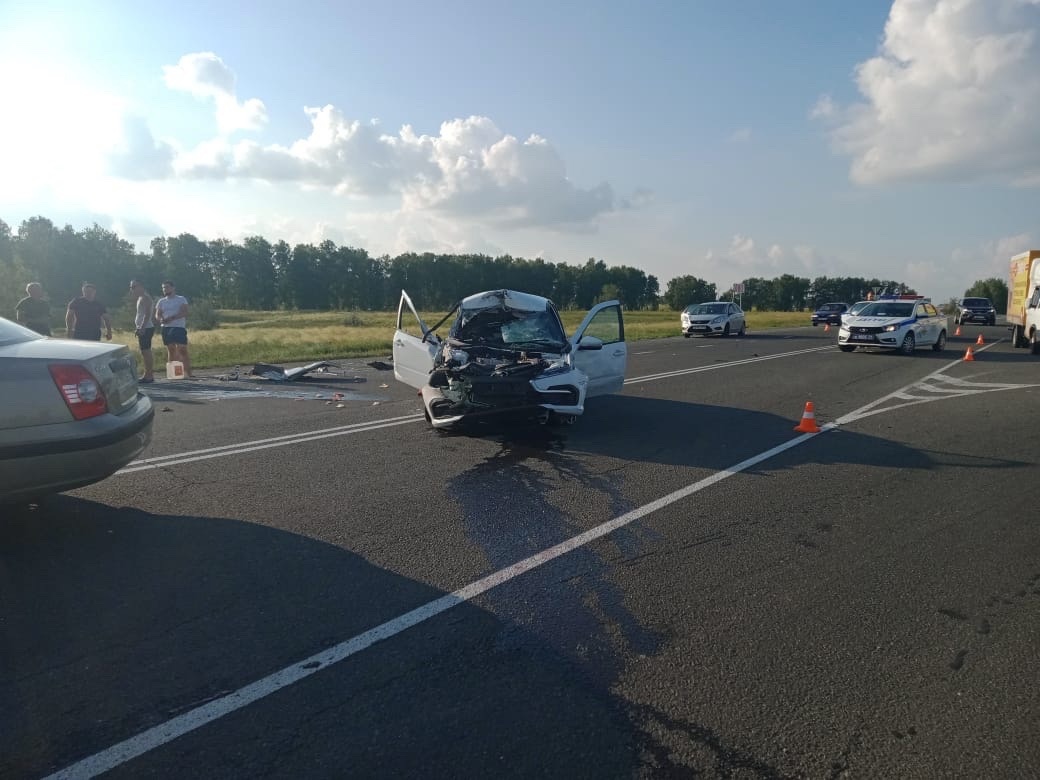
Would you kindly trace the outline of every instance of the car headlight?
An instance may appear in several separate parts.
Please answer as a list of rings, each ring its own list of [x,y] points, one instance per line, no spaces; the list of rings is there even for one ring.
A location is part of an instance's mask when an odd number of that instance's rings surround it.
[[[718,324],[722,323],[725,319],[725,317],[721,316],[717,317],[712,320],[712,324]]]
[[[539,375],[539,377],[544,377],[556,375],[570,371],[571,367],[569,362],[565,359],[561,359],[552,363],[543,371]]]
[[[884,326],[883,331],[886,332],[893,332],[899,329],[899,326],[895,325],[886,325],[888,326]]]

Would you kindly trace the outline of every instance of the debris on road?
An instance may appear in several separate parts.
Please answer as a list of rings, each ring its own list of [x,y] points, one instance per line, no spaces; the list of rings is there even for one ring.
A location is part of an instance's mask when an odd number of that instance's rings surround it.
[[[393,366],[392,364],[377,360],[368,363],[367,365],[377,370],[393,370]]]
[[[313,371],[326,372],[329,367],[337,367],[327,361],[320,361],[304,366],[290,369],[286,369],[280,366],[262,363],[256,363],[249,374],[274,381],[293,381],[300,378]]]

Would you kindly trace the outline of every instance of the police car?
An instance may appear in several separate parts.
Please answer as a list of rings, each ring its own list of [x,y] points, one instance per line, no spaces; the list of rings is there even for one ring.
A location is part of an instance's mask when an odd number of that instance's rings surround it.
[[[843,321],[839,330],[838,345],[841,351],[850,352],[859,347],[869,347],[894,350],[909,355],[919,346],[931,346],[934,351],[943,351],[947,342],[948,318],[939,312],[930,301],[922,296],[905,294],[901,295],[883,295]]]

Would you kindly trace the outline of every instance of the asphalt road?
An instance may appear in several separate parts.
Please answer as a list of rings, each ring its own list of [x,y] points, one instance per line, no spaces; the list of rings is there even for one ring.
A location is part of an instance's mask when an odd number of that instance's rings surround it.
[[[0,538],[0,776],[139,777],[870,777],[1040,777],[1040,522],[1040,360],[1009,346],[1006,329],[966,326],[943,354],[839,353],[833,331],[807,328],[720,340],[678,339],[631,343],[627,386],[621,395],[590,400],[584,418],[564,429],[495,424],[464,434],[441,434],[425,426],[414,391],[361,361],[344,362],[345,371],[290,385],[254,382],[159,383],[148,390],[158,407],[154,443],[143,460],[108,480],[3,518]],[[825,432],[804,436],[792,431],[809,399]],[[959,361],[969,343],[977,360]]]

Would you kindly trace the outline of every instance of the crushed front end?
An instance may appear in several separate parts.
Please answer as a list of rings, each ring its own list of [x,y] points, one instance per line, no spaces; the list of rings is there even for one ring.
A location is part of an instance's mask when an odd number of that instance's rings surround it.
[[[434,427],[449,427],[468,417],[506,413],[527,413],[545,422],[552,413],[567,421],[582,413],[587,382],[585,375],[573,367],[568,343],[557,313],[545,300],[532,296],[521,299],[504,292],[500,294],[484,294],[477,300],[464,300],[449,336],[439,347],[427,385],[421,391],[429,420]]]

